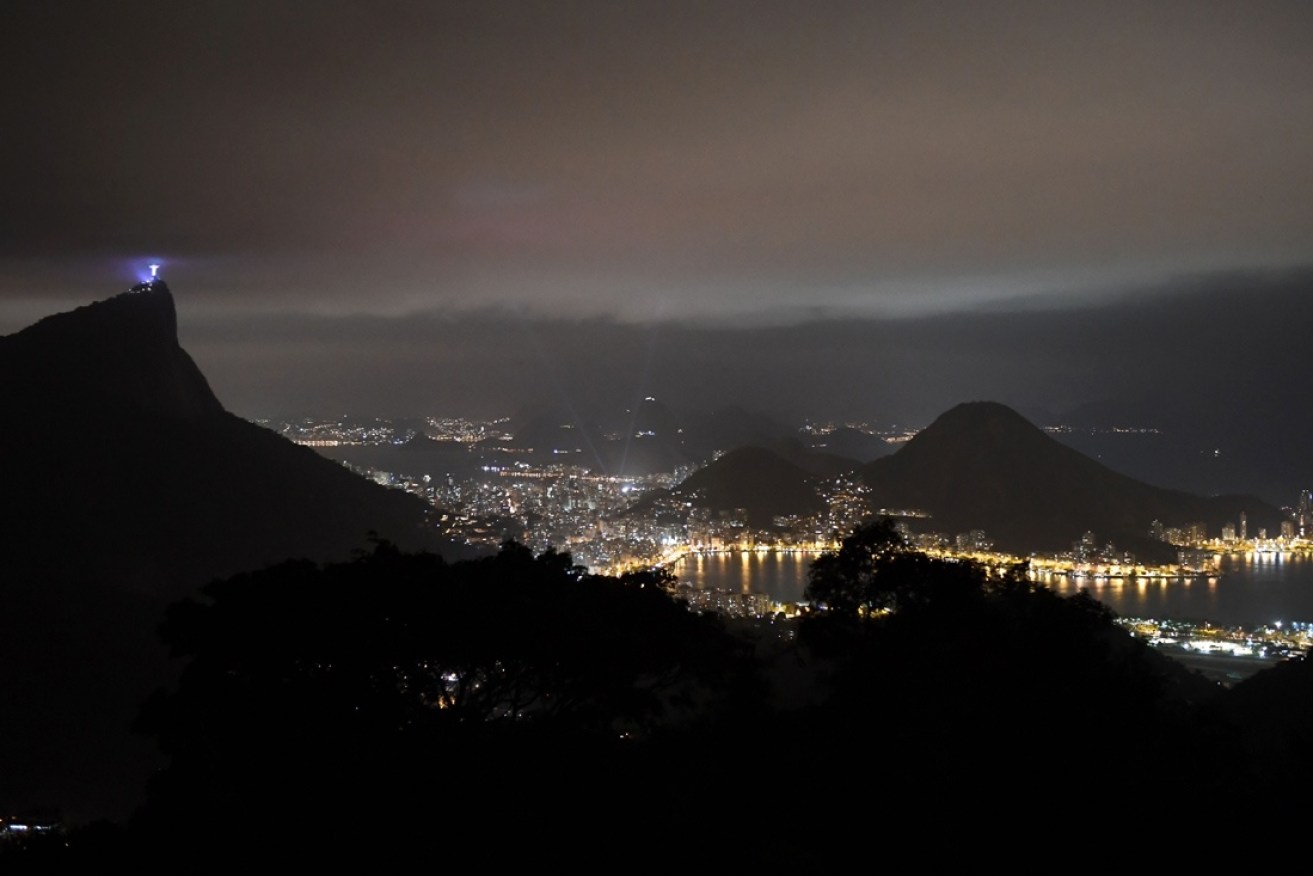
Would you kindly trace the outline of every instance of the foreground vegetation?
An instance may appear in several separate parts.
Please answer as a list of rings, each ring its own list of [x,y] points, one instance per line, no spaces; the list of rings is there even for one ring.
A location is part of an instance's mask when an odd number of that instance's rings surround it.
[[[1211,793],[1262,796],[1313,778],[1313,663],[1289,662],[1225,691],[1121,631],[1106,608],[1083,594],[1065,599],[1015,573],[997,575],[971,563],[932,558],[906,547],[886,522],[860,528],[812,567],[808,596],[819,608],[796,623],[736,622],[689,612],[662,572],[600,577],[572,564],[569,555],[506,544],[496,556],[453,563],[383,543],[348,563],[290,562],[216,582],[170,611],[162,635],[188,663],[178,686],[144,704],[138,724],[171,758],[131,825],[93,825],[27,849],[27,856],[180,860],[195,853],[333,855],[346,851],[462,851],[492,862],[679,860],[696,837],[699,847],[752,863],[835,863],[870,834],[870,826],[917,822],[932,810],[944,826],[988,816],[1000,794],[1049,811],[1151,776],[1159,786],[1189,785],[1205,774]]]

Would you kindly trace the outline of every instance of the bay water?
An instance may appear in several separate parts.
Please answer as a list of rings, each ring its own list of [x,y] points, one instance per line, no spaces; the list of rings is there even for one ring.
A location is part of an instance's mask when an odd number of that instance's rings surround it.
[[[1313,555],[1306,553],[1236,553],[1223,556],[1216,576],[1179,579],[1085,579],[1061,577],[1046,578],[1041,582],[1062,595],[1072,595],[1083,588],[1121,617],[1154,617],[1250,628],[1266,625],[1313,622]],[[696,589],[713,589],[744,593],[762,593],[779,602],[802,601],[810,563],[819,555],[814,552],[771,552],[745,551],[688,555],[672,568],[680,580]]]

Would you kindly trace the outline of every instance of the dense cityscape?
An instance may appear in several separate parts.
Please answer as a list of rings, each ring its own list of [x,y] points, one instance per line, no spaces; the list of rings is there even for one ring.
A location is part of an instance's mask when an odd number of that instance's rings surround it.
[[[919,509],[875,507],[866,488],[856,477],[842,475],[817,481],[825,510],[810,516],[777,517],[771,528],[751,527],[743,512],[708,511],[668,492],[698,469],[693,465],[641,476],[606,475],[578,465],[529,462],[535,448],[517,447],[506,418],[483,421],[451,417],[433,417],[417,422],[373,418],[305,419],[263,423],[296,443],[332,452],[367,447],[404,447],[427,442],[464,452],[451,468],[466,471],[390,471],[343,461],[349,467],[382,485],[411,492],[431,503],[440,515],[436,524],[455,540],[489,549],[511,539],[538,551],[567,551],[578,564],[606,574],[657,566],[672,568],[690,554],[797,552],[807,555],[837,549],[841,536],[871,517],[889,516],[908,543],[933,556],[968,559],[999,570],[1025,563],[1031,578],[1040,582],[1067,579],[1072,581],[1216,579],[1224,554],[1313,553],[1313,493],[1302,491],[1278,533],[1250,532],[1244,516],[1213,534],[1201,523],[1153,524],[1152,537],[1177,548],[1177,563],[1149,564],[1089,531],[1079,534],[1067,552],[1022,557],[995,551],[986,530],[951,533],[910,530],[908,520],[929,517]],[[1124,629],[1182,658],[1226,656],[1270,663],[1307,648],[1313,641],[1313,624],[1294,621],[1247,629],[1172,619],[1118,618]],[[694,589],[685,583],[680,592],[693,608],[742,617],[787,618],[807,609],[805,603],[776,600],[761,592]],[[907,442],[917,430],[844,423],[894,446]],[[821,448],[837,424],[808,422],[798,432],[814,448]],[[1112,428],[1113,433],[1143,433],[1152,429]],[[1072,430],[1059,425],[1045,430],[1059,436]]]

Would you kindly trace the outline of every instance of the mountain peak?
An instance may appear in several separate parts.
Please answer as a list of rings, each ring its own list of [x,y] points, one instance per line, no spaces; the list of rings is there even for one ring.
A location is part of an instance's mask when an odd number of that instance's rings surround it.
[[[1044,452],[1053,442],[1042,430],[1013,409],[1000,403],[989,401],[973,401],[959,404],[942,414],[912,438],[898,453],[905,461],[946,454],[956,457],[966,454],[970,456],[991,455],[994,451],[1009,448],[1011,452]]]
[[[15,411],[50,411],[53,405],[66,414],[77,414],[88,409],[117,409],[145,411],[191,421],[224,412],[199,369],[178,343],[176,311],[173,296],[163,280],[137,284],[119,295],[46,318],[10,336],[0,337],[0,394]]]
[[[0,710],[4,744],[0,746],[0,811],[55,801],[74,822],[128,817],[148,776],[158,768],[152,747],[129,731],[130,717],[152,691],[172,686],[176,670],[155,630],[169,603],[196,592],[205,582],[292,558],[337,562],[368,545],[371,531],[404,549],[462,550],[442,539],[430,519],[430,506],[417,496],[383,487],[310,450],[223,410],[198,368],[178,344],[173,296],[158,278],[114,297],[49,317],[0,340],[0,450],[7,465],[0,501],[0,538],[5,548],[0,619]]]
[[[811,475],[804,469],[769,449],[758,446],[743,446],[727,453],[714,462],[696,472],[678,486],[675,492],[688,496],[697,495],[696,504],[713,510],[746,509],[748,523],[759,528],[770,528],[776,515],[796,513],[811,513],[821,510],[824,504],[811,484]]]
[[[1000,547],[1018,552],[1062,550],[1089,529],[1123,547],[1146,551],[1170,551],[1146,536],[1154,519],[1173,525],[1204,521],[1215,533],[1226,519],[1235,519],[1240,510],[1274,528],[1279,522],[1277,511],[1256,500],[1207,499],[1153,486],[1120,474],[1053,438],[1011,408],[994,402],[969,402],[947,411],[894,454],[869,463],[862,472],[876,502],[886,507],[915,507],[933,514],[937,530],[953,533],[983,528]]]
[[[136,284],[126,291],[72,310],[47,316],[10,338],[52,336],[58,333],[85,331],[99,332],[104,328],[128,329],[137,341],[150,334],[177,342],[177,324],[175,303],[169,287],[162,279]]]
[[[923,433],[953,433],[968,431],[979,434],[1006,434],[1043,433],[1040,429],[1015,410],[1001,403],[990,401],[973,401],[958,404],[939,416]]]

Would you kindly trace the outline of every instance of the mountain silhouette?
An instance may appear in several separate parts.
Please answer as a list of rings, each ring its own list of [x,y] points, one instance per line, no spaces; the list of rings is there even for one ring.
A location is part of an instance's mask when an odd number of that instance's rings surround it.
[[[671,471],[679,467],[699,465],[716,455],[746,445],[775,447],[795,440],[793,430],[762,414],[729,405],[712,411],[691,411],[678,414],[658,399],[648,397],[632,407],[586,414],[572,406],[538,407],[516,414],[511,425],[516,446],[533,451],[528,457],[541,464],[571,464],[614,476],[637,476]]]
[[[824,504],[815,487],[816,475],[764,446],[745,446],[731,451],[689,476],[667,495],[690,502],[694,506],[718,512],[745,511],[745,523],[754,528],[771,529],[777,515],[808,514],[823,510]],[[830,458],[821,458],[820,464],[829,464]]]
[[[382,488],[311,451],[225,411],[190,357],[177,343],[174,301],[166,285],[158,280],[113,298],[49,318],[0,341],[0,446],[11,463],[0,521],[8,543],[22,549],[9,559],[17,567],[58,579],[96,577],[99,582],[175,599],[208,580],[294,556],[340,560],[368,544],[370,531],[412,548],[442,548],[427,520],[428,506],[419,498]]]
[[[133,412],[192,422],[223,414],[223,409],[201,372],[177,341],[176,312],[171,294],[163,280],[134,286],[129,292],[64,313],[52,315],[13,335],[0,338],[0,392],[4,409],[0,415],[60,419],[102,415],[114,412]]]
[[[0,580],[0,715],[0,810],[37,805],[59,805],[70,819],[123,815],[139,795],[155,756],[128,732],[139,703],[155,688],[169,682],[173,669],[155,632],[166,606],[213,579],[291,558],[338,561],[370,546],[371,532],[405,547],[452,552],[429,521],[429,506],[417,497],[386,489],[307,449],[225,411],[194,362],[178,343],[174,299],[164,282],[156,281],[72,311],[51,316],[0,340],[0,457],[5,463],[5,484],[0,496],[0,542],[4,549],[4,572]]]
[[[793,436],[770,443],[766,448],[786,461],[795,465],[817,478],[830,478],[853,472],[861,466],[861,462],[854,458],[847,457],[825,450],[810,449],[799,439]]]
[[[1220,535],[1222,526],[1246,513],[1251,534],[1264,527],[1275,536],[1282,518],[1279,511],[1257,498],[1243,496],[1203,497],[1156,487],[1115,472],[1056,440],[1005,405],[982,401],[961,404],[946,412],[894,454],[868,463],[861,471],[877,506],[918,508],[933,514],[926,527],[948,534],[982,528],[1000,548],[1022,553],[1065,550],[1086,531],[1093,531],[1101,544],[1110,541],[1148,561],[1173,558],[1175,550],[1149,536],[1153,520],[1172,527],[1201,521],[1212,536]]]

